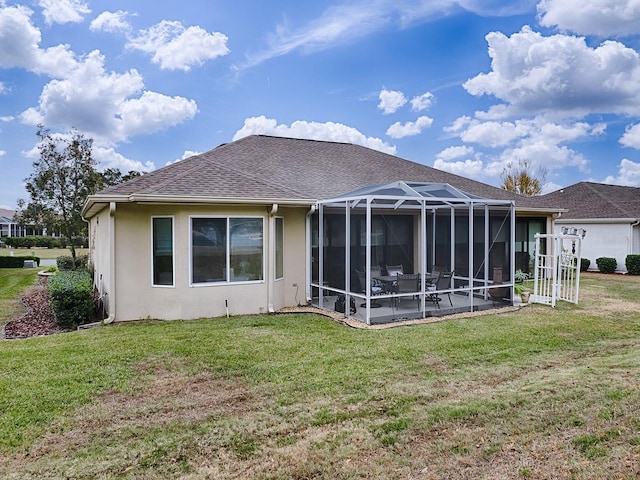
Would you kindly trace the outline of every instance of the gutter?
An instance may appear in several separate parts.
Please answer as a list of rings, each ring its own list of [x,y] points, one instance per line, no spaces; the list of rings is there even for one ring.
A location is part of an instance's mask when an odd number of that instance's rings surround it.
[[[305,263],[306,267],[305,272],[305,294],[307,303],[312,301],[311,293],[311,277],[312,267],[311,244],[311,216],[317,211],[317,205],[314,203],[306,214],[305,243]]]
[[[115,222],[116,202],[110,202],[109,209],[109,256],[109,288],[108,295],[110,291],[109,310],[109,316],[101,322],[108,325],[115,320],[115,304],[116,306],[115,297],[115,251]]]
[[[564,223],[568,224],[575,223],[607,224],[622,223],[628,223],[634,226],[640,224],[640,219],[636,218],[564,218],[556,220],[556,223]]]
[[[275,313],[274,302],[273,304],[274,287],[273,283],[275,268],[275,221],[274,216],[278,211],[278,204],[274,203],[268,211],[268,222],[269,230],[268,234],[269,242],[268,263],[269,267],[267,270],[267,287],[268,297],[267,301],[268,309],[268,313]]]

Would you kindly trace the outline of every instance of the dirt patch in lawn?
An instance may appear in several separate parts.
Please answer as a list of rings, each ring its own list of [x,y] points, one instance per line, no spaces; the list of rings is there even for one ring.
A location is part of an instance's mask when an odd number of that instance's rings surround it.
[[[109,478],[147,469],[158,459],[170,465],[185,461],[178,458],[185,449],[194,449],[191,454],[197,453],[197,438],[213,423],[226,419],[242,418],[260,407],[259,399],[236,378],[218,378],[204,371],[190,376],[180,361],[163,359],[155,362],[152,358],[151,363],[141,364],[137,368],[141,373],[140,388],[131,393],[109,392],[100,395],[90,404],[78,408],[74,414],[55,423],[27,451],[0,461],[0,475],[15,472],[17,478],[39,478],[40,473],[45,472],[53,478]],[[176,478],[167,471],[167,478]],[[176,458],[166,459],[173,454]]]

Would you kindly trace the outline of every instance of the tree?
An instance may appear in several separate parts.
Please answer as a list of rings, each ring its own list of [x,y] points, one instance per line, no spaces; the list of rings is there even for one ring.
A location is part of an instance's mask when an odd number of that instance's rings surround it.
[[[138,171],[130,170],[127,174],[123,175],[118,169],[112,168],[106,168],[103,172],[99,173],[100,179],[100,189],[105,188],[111,186],[113,186],[131,179],[141,176],[143,173]]]
[[[75,260],[76,255],[75,246],[80,238],[86,235],[86,224],[81,216],[81,211],[87,196],[96,192],[100,183],[100,177],[95,169],[96,163],[92,155],[93,140],[88,138],[74,129],[67,135],[54,135],[42,125],[38,125],[37,135],[40,159],[33,162],[34,172],[24,181],[31,200],[29,204],[19,200],[18,205],[22,206],[19,212],[22,221],[33,221],[54,231],[58,231],[68,240],[72,256]]]
[[[540,195],[547,171],[541,167],[534,168],[531,162],[526,160],[519,160],[516,167],[510,161],[503,170],[501,177],[503,183],[502,188],[508,191],[517,193],[522,195],[531,196]]]

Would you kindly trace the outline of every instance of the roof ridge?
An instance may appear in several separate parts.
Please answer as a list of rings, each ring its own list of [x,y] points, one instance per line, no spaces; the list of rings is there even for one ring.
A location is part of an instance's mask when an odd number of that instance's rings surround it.
[[[585,186],[600,198],[608,205],[611,206],[614,211],[618,212],[619,215],[625,215],[628,213],[621,208],[608,197],[602,194],[594,185],[606,185],[604,184],[600,184],[593,182],[585,182]]]

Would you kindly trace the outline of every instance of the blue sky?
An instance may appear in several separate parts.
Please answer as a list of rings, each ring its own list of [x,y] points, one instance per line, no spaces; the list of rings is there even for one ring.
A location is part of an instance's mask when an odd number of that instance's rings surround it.
[[[237,0],[187,0],[180,2],[57,0],[0,0],[0,208],[15,208],[17,198],[28,198],[23,183],[37,157],[36,124],[41,123],[55,132],[68,132],[73,126],[94,140],[94,155],[101,169],[152,170],[253,133],[357,143],[498,186],[504,166],[526,160],[547,170],[545,192],[586,180],[640,187],[640,0],[545,0],[527,1],[457,0],[338,0],[317,2]]]

